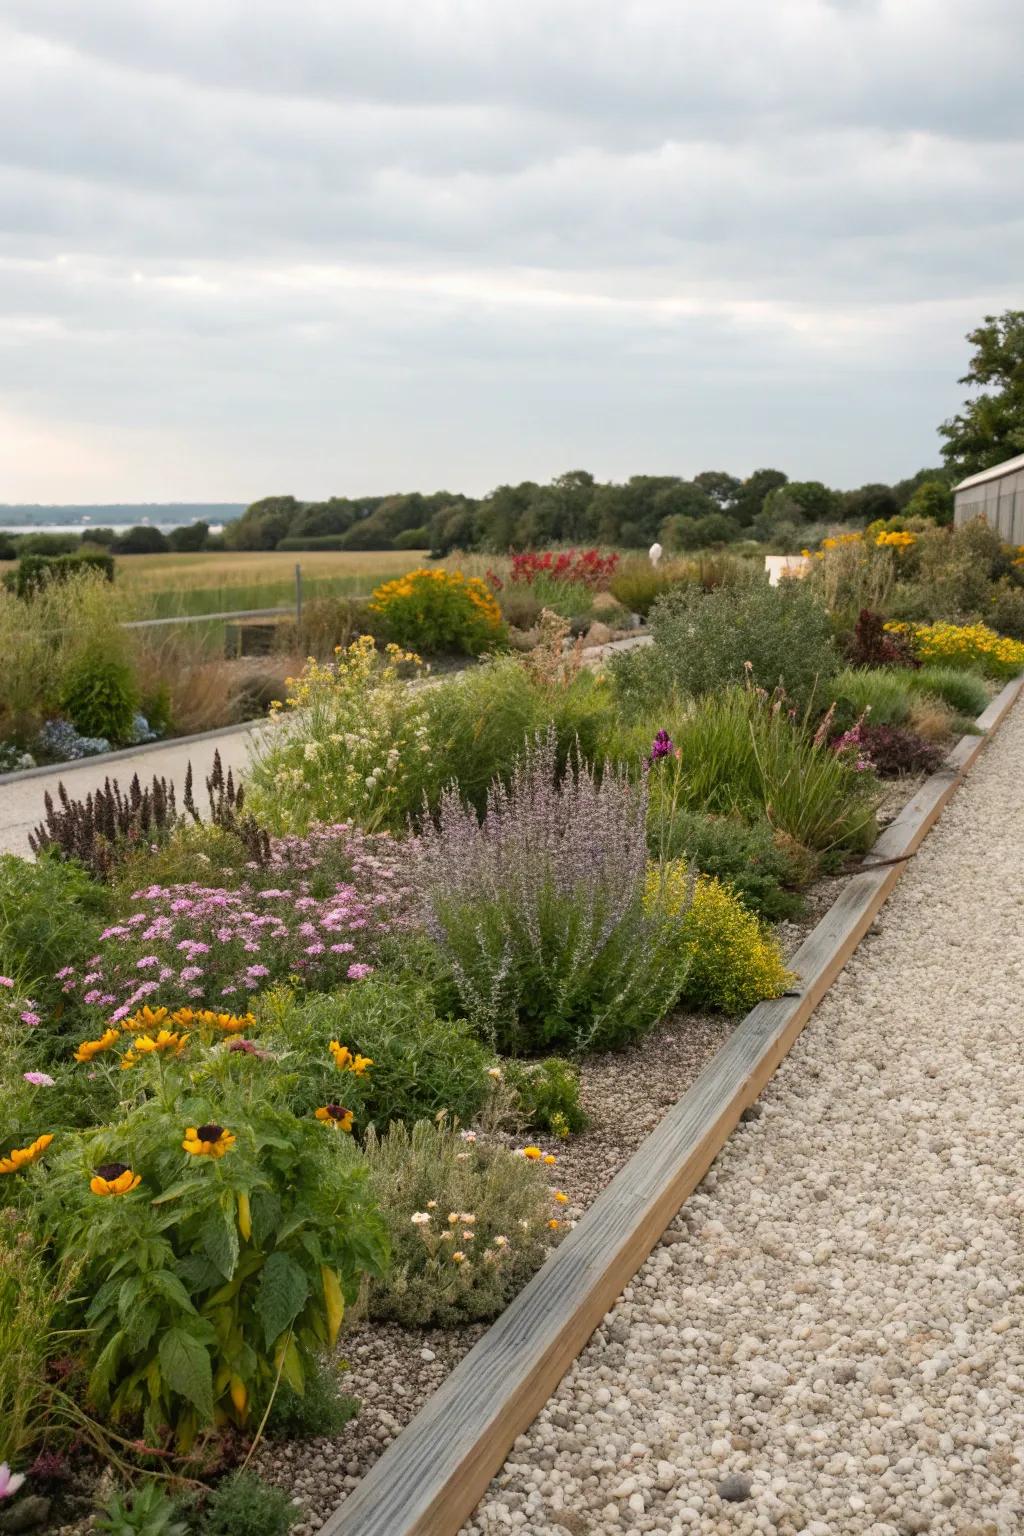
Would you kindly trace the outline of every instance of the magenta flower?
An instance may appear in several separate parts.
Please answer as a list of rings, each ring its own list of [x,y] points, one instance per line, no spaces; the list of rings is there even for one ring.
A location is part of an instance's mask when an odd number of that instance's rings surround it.
[[[659,729],[652,743],[651,750],[648,760],[649,766],[653,766],[656,762],[675,753],[675,745],[665,729]]]
[[[374,966],[364,963],[356,963],[349,966],[346,974],[349,980],[355,980],[363,979],[372,974],[374,970]]]
[[[20,1014],[20,1018],[23,1023],[29,1026],[38,1026],[41,1022],[40,1015],[27,1009]]]

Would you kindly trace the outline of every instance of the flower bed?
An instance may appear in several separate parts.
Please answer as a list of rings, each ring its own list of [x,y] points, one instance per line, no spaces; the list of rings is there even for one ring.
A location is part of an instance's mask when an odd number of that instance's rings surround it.
[[[978,679],[909,667],[847,668],[811,584],[796,588],[694,587],[656,613],[650,657],[591,672],[558,640],[539,658],[498,657],[435,689],[417,688],[415,659],[362,638],[330,664],[309,663],[251,768],[244,804],[226,783],[211,783],[209,824],[129,795],[115,815],[64,805],[36,865],[0,863],[0,1082],[7,1108],[0,1181],[42,1300],[0,1368],[0,1403],[35,1380],[35,1407],[0,1442],[0,1458],[28,1481],[10,1496],[54,1499],[61,1518],[82,1516],[104,1463],[191,1530],[259,1495],[225,1473],[242,1448],[263,1439],[253,1464],[282,1483],[280,1438],[327,1434],[336,1449],[366,1438],[342,1423],[351,1411],[333,1352],[336,1335],[355,1364],[350,1385],[369,1395],[366,1361],[387,1380],[428,1344],[407,1329],[473,1327],[499,1314],[746,1008],[792,983],[767,917],[793,919],[807,887],[871,844],[881,789],[873,765],[913,773],[942,745]],[[375,1383],[374,1399],[396,1425],[415,1395]],[[45,1360],[73,1339],[59,1390]],[[55,1455],[71,1462],[65,1490],[44,1471]],[[684,640],[694,627],[707,639],[697,667]],[[166,1493],[149,1479],[157,1468],[179,1480]]]

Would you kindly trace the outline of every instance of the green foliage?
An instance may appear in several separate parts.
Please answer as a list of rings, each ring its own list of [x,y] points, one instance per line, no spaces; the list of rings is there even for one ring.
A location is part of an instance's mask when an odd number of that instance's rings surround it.
[[[716,877],[732,888],[748,909],[769,922],[795,916],[803,910],[805,903],[795,888],[813,874],[813,861],[784,835],[776,831],[762,814],[748,822],[739,814],[712,814],[677,806],[663,835],[652,824],[652,851],[673,859],[683,857],[699,872]],[[660,839],[663,848],[653,846]]]
[[[394,979],[381,972],[334,995],[313,995],[300,1005],[286,992],[278,990],[266,995],[260,1009],[267,1022],[267,1043],[289,1053],[281,1059],[288,1072],[289,1100],[296,1113],[308,1113],[320,1105],[340,1099],[355,1111],[359,1129],[371,1123],[384,1128],[392,1121],[413,1122],[443,1113],[467,1125],[484,1105],[491,1084],[486,1072],[494,1060],[464,1019],[443,1019],[436,1016],[429,986],[407,974]],[[339,1074],[330,1052],[331,1039],[349,1047],[352,1054],[371,1058],[373,1066],[360,1075]]]
[[[94,1529],[108,1536],[189,1536],[189,1526],[177,1518],[180,1506],[165,1493],[158,1483],[149,1481],[129,1495],[114,1493],[94,1520]]]
[[[504,1070],[505,1083],[514,1094],[518,1109],[526,1126],[535,1130],[549,1133],[563,1139],[586,1129],[588,1120],[580,1099],[580,1075],[576,1064],[559,1057],[550,1057],[534,1062],[507,1061]]]
[[[966,336],[975,349],[965,376],[959,381],[980,392],[966,402],[961,411],[938,428],[946,441],[942,453],[948,465],[961,476],[969,476],[1024,452],[1024,311],[1008,310],[999,316],[986,315],[984,323]]]
[[[924,480],[914,491],[906,507],[908,517],[927,518],[940,525],[948,525],[953,521],[954,500],[951,488],[945,481],[938,479]]]
[[[97,1412],[125,1427],[141,1424],[143,1435],[161,1437],[171,1425],[179,1448],[187,1450],[200,1430],[215,1423],[257,1421],[279,1376],[301,1394],[311,1361],[334,1344],[346,1297],[353,1300],[363,1274],[381,1269],[387,1251],[379,1219],[368,1202],[363,1169],[349,1138],[310,1116],[300,1119],[278,1104],[278,1084],[258,1055],[207,1047],[195,1026],[181,1056],[155,1051],[136,1060],[125,1083],[138,1095],[144,1084],[153,1096],[130,1103],[116,1123],[64,1138],[36,1187],[56,1252],[76,1255],[82,1263],[81,1320],[89,1329],[89,1399]],[[220,1155],[191,1155],[184,1144],[219,1147]],[[101,1071],[118,1072],[118,1057],[108,1053],[97,1064]],[[28,1183],[40,1170],[36,1164],[22,1176]]]
[[[879,788],[871,773],[860,773],[813,738],[810,731],[777,700],[763,700],[754,692],[739,688],[702,699],[678,718],[665,717],[666,724],[682,755],[677,791],[673,777],[651,773],[651,825],[657,829],[676,807],[726,816],[736,812],[751,821],[765,816],[772,827],[803,847],[824,855],[868,848],[877,832],[874,810]],[[616,755],[640,763],[653,735],[648,721],[613,742]]]
[[[987,618],[989,623],[1002,635],[1018,640],[1024,640],[1024,587],[1014,584],[1005,578],[996,584],[991,597]]]
[[[33,863],[12,855],[0,855],[0,973],[19,978],[47,1010],[60,1010],[64,998],[55,973],[67,965],[79,964],[94,952],[107,910],[107,898],[103,889],[94,885],[80,867],[46,856]]]
[[[990,701],[989,693],[982,676],[971,671],[934,665],[922,667],[905,675],[902,680],[912,694],[937,697],[958,713],[974,719],[984,711]]]
[[[23,553],[15,570],[4,575],[3,582],[8,591],[23,599],[29,599],[42,588],[50,584],[59,585],[76,578],[86,571],[97,572],[106,582],[114,582],[115,562],[110,554],[97,550],[78,550],[73,553],[52,555]]]
[[[104,738],[117,746],[131,737],[134,716],[139,702],[133,669],[128,662],[118,657],[86,654],[76,660],[65,677],[60,702],[62,710],[82,735]]]
[[[757,918],[745,908],[733,892],[716,879],[705,876],[690,877],[683,859],[652,869],[648,878],[648,898],[651,904],[669,912],[677,920],[680,942],[689,959],[684,986],[684,996],[693,1006],[718,1009],[731,1014],[742,1014],[760,1001],[781,995],[794,978],[784,965],[778,943],[762,930]]]
[[[748,675],[754,684],[769,691],[782,684],[793,701],[801,708],[825,690],[829,678],[838,670],[839,660],[827,613],[812,591],[801,581],[787,581],[772,589],[763,581],[721,586],[710,592],[685,587],[666,594],[652,608],[653,657],[640,650],[616,658],[611,667],[621,697],[635,688],[642,698],[664,689],[666,682],[684,694],[702,696],[744,681]]]
[[[466,1138],[449,1125],[423,1121],[412,1127],[394,1126],[380,1139],[372,1132],[365,1143],[372,1192],[388,1222],[393,1259],[386,1275],[371,1282],[368,1293],[369,1316],[410,1326],[455,1326],[496,1317],[544,1260],[551,1234],[548,1223],[557,1220],[557,1207],[544,1177],[547,1170],[497,1144]]]
[[[299,1516],[299,1511],[284,1492],[264,1482],[253,1473],[241,1471],[221,1482],[209,1499],[198,1528],[199,1536],[285,1536]]]
[[[831,701],[835,704],[834,735],[849,729],[866,711],[871,725],[899,725],[905,722],[910,712],[912,693],[908,682],[914,673],[909,668],[896,671],[877,668],[848,668],[831,681],[828,697],[820,701],[823,707]]]
[[[60,1341],[56,1331],[56,1316],[68,1290],[68,1278],[56,1277],[47,1269],[42,1248],[12,1209],[6,1211],[0,1223],[0,1460],[16,1471],[24,1470],[27,1456],[40,1441],[47,1427],[50,1390],[47,1380],[48,1361],[59,1351]]]
[[[614,575],[609,585],[609,589],[618,602],[628,611],[646,618],[656,600],[677,585],[685,578],[670,566],[653,567],[649,562],[627,564]]]
[[[274,1398],[267,1424],[267,1431],[276,1438],[298,1440],[321,1436],[336,1435],[359,1411],[359,1400],[340,1392],[336,1369],[322,1361],[312,1361],[307,1373],[304,1390],[301,1394],[286,1383],[280,1384]]]

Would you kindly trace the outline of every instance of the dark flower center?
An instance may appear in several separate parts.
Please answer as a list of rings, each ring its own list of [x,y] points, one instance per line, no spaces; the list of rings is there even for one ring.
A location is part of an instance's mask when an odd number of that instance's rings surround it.
[[[349,1112],[346,1107],[336,1103],[332,1103],[325,1106],[328,1113],[332,1119],[339,1120],[345,1117]]]
[[[201,1141],[213,1143],[217,1142],[223,1133],[223,1127],[213,1123],[200,1126],[197,1131],[197,1136]]]
[[[96,1172],[99,1177],[108,1182],[112,1182],[129,1170],[127,1165],[120,1163],[111,1163],[97,1168]]]

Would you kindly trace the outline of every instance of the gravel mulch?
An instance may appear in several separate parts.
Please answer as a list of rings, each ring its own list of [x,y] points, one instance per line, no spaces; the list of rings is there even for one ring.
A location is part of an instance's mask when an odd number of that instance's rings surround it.
[[[1024,1133],[1024,871],[1024,706],[1019,705],[912,862],[882,915],[762,1096],[762,1113],[744,1122],[492,1484],[462,1536],[615,1536],[622,1531],[709,1536],[1010,1536],[1024,1529],[1024,1266],[1020,1150]]]

